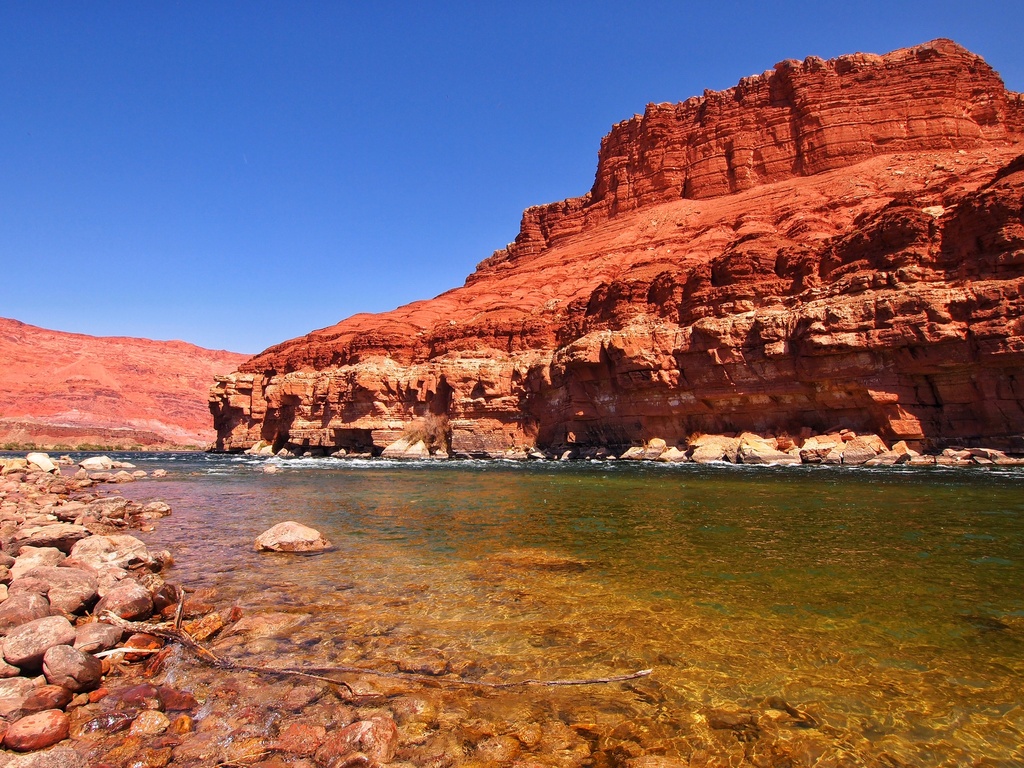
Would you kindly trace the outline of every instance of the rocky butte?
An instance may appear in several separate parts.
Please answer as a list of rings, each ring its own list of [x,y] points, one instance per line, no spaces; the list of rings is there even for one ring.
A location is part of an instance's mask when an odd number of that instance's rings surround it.
[[[696,433],[814,434],[842,428],[933,448],[951,442],[1017,447],[1024,420],[1024,103],[982,59],[947,39],[885,54],[788,60],[723,92],[708,92],[677,104],[649,104],[644,113],[616,125],[601,143],[595,182],[586,195],[526,210],[516,241],[483,261],[459,289],[379,315],[356,315],[332,327],[274,346],[218,380],[210,398],[220,450],[242,450],[266,441],[276,449],[369,450],[440,429],[446,452],[495,456],[536,448],[638,446],[655,437],[680,445]]]
[[[239,366],[248,356],[229,352],[207,350],[183,342],[117,337],[98,337],[47,330],[0,317],[0,442],[54,446],[99,445],[125,447],[204,447],[213,441],[206,404],[210,380]]]

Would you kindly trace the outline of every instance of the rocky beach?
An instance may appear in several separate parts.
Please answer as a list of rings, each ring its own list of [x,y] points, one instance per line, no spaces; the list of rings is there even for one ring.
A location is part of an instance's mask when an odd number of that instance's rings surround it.
[[[182,653],[160,634],[160,627],[180,632],[191,641],[206,641],[231,625],[240,636],[257,636],[280,617],[242,621],[238,608],[214,611],[211,592],[186,594],[180,586],[165,582],[160,573],[174,561],[169,551],[153,551],[128,531],[149,529],[172,509],[158,500],[142,505],[98,489],[146,478],[148,473],[104,457],[89,458],[69,477],[46,454],[34,453],[23,459],[0,459],[0,522],[3,547],[0,588],[0,630],[3,634],[0,696],[1,765],[12,768],[134,767],[159,768],[166,765],[277,765],[273,760],[261,760],[273,754],[317,756],[317,766],[390,763],[398,741],[394,721],[377,709],[361,710],[338,701],[335,693],[350,686],[301,679],[298,685],[276,685],[280,702],[305,716],[284,722],[270,712],[250,713],[251,733],[245,738],[237,732],[242,725],[208,718],[196,734],[194,719],[201,705],[191,691],[200,682],[185,673],[185,686],[170,684],[164,669],[170,655]],[[205,682],[212,698],[250,693],[254,702],[267,700],[260,680],[243,682],[225,671]],[[271,548],[294,552],[287,530]],[[323,700],[315,716],[304,708]],[[272,725],[280,738],[268,739]]]

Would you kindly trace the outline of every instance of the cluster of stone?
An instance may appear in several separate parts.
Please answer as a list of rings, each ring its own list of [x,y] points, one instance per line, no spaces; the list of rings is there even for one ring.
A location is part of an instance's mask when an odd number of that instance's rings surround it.
[[[143,621],[164,610],[174,610],[179,589],[161,579],[159,572],[173,561],[168,551],[151,551],[142,541],[123,530],[150,528],[152,521],[170,514],[170,507],[162,501],[141,505],[118,497],[98,498],[87,490],[97,482],[84,467],[75,477],[62,476],[59,465],[44,454],[30,454],[26,458],[0,459],[0,740],[5,748],[22,753],[42,749],[68,738],[73,720],[68,715],[103,695],[102,684],[114,657],[103,654],[115,648],[140,649],[159,647],[160,642],[151,636],[127,633],[117,624],[99,619],[112,615],[128,621]]]
[[[1024,458],[1012,457],[1001,451],[988,448],[947,448],[936,454],[924,454],[909,447],[905,440],[889,445],[875,434],[858,434],[849,430],[836,430],[823,435],[793,438],[789,436],[767,437],[751,433],[719,435],[694,435],[682,446],[671,446],[663,439],[653,438],[644,445],[631,447],[617,454],[605,448],[566,448],[558,453],[522,452],[510,453],[509,458],[522,458],[656,461],[668,463],[722,463],[764,465],[786,465],[815,464],[871,467],[903,465],[912,466],[1024,466]]]

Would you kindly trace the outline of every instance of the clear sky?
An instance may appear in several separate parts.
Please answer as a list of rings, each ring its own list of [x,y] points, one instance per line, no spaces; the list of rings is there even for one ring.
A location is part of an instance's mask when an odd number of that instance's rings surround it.
[[[728,2],[555,2],[88,2],[11,2],[0,3],[0,315],[67,332],[172,339],[250,353],[362,311],[382,311],[459,286],[477,263],[514,238],[523,208],[585,193],[592,184],[600,139],[614,123],[643,111],[645,103],[683,100],[706,89],[723,89],[786,58],[829,57],[857,51],[879,53],[947,36],[986,58],[1013,90],[1024,90],[1024,6],[1017,2]]]

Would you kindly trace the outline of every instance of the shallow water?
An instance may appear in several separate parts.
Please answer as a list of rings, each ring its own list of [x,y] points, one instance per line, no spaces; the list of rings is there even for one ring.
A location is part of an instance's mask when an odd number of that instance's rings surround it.
[[[495,680],[599,677],[653,667],[651,677],[619,685],[494,691],[460,688],[431,689],[437,713],[419,730],[403,724],[407,760],[424,765],[444,729],[459,729],[466,761],[486,764],[484,748],[465,735],[465,722],[483,722],[481,742],[537,725],[547,729],[535,745],[518,735],[524,753],[551,764],[617,765],[644,753],[683,758],[695,765],[1024,765],[1024,474],[1017,470],[850,470],[806,467],[758,468],[621,464],[401,463],[318,460],[281,461],[279,474],[262,474],[263,459],[194,455],[133,455],[140,469],[167,468],[172,476],[124,487],[126,496],[167,499],[175,511],[144,539],[173,550],[178,562],[169,576],[191,588],[217,587],[221,603],[237,602],[249,615],[286,610],[298,623],[257,642],[225,641],[222,652],[267,663],[393,667],[404,659],[439,656],[462,676]],[[257,554],[251,542],[264,529],[288,518],[320,529],[336,547],[316,556]],[[568,725],[587,742],[585,751],[550,736],[551,723]]]

